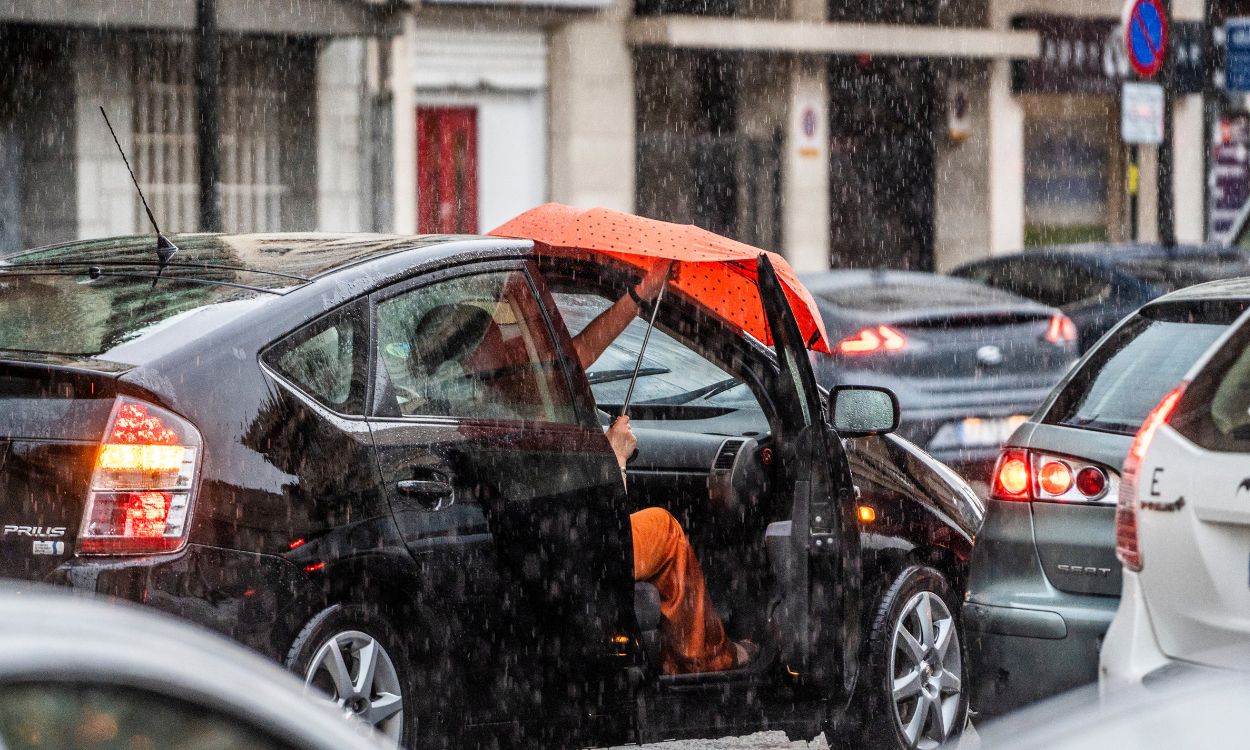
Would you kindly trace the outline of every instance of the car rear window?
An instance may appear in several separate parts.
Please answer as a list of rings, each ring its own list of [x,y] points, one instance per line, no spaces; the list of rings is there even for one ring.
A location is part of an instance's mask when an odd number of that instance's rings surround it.
[[[1245,309],[1245,302],[1206,301],[1202,302],[1165,302],[1147,307],[1136,314],[1098,347],[1068,382],[1043,421],[1054,424],[1133,435],[1151,410],[1180,380],[1203,353]]]
[[[266,292],[214,283],[195,283],[179,278],[161,279],[154,288],[150,275],[104,275],[94,280],[86,273],[28,273],[0,271],[0,349],[80,356],[96,356],[155,332],[176,319],[213,306],[257,298]]]
[[[1049,423],[1131,435],[1135,433],[1149,412],[1247,306],[1243,302],[1210,301],[1160,303],[1143,309],[1117,330],[1096,349],[1067,383],[1043,421]]]
[[[980,304],[1003,303],[1004,295],[989,288],[973,283],[936,282],[931,284],[905,283],[889,283],[871,284],[812,290],[815,296],[841,308],[877,312],[888,312],[921,308],[946,307],[971,307]]]
[[[1239,329],[1212,357],[1188,387],[1171,421],[1173,428],[1195,443],[1210,450],[1225,452],[1250,452],[1250,326],[1244,321]]]

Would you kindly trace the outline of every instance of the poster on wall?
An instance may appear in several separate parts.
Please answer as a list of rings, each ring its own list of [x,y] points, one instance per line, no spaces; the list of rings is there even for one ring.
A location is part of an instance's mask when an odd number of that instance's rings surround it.
[[[1215,123],[1211,155],[1210,202],[1208,237],[1213,242],[1227,242],[1234,222],[1250,198],[1250,118],[1245,115],[1224,116]]]

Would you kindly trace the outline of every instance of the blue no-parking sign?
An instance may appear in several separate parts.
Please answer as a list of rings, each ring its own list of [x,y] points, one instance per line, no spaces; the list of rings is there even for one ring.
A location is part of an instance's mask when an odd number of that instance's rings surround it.
[[[1228,91],[1241,92],[1250,92],[1250,18],[1246,17],[1227,18],[1225,25],[1226,46],[1225,87]]]
[[[1123,22],[1126,52],[1131,66],[1140,77],[1149,79],[1156,75],[1162,68],[1166,52],[1168,32],[1166,16],[1160,0],[1129,0],[1125,8]]]

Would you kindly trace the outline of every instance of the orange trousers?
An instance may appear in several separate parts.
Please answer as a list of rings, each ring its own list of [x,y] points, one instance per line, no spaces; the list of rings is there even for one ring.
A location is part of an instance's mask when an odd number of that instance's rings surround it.
[[[635,580],[654,584],[660,592],[662,613],[661,636],[663,646],[662,669],[667,674],[720,671],[734,667],[736,649],[726,636],[723,624],[708,595],[702,570],[679,522],[666,510],[655,506],[631,514]]]

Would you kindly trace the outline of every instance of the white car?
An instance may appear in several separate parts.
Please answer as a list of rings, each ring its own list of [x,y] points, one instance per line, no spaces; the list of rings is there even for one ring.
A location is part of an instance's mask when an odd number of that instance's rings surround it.
[[[1104,694],[1126,687],[1144,685],[1164,676],[1213,668],[1250,672],[1250,314],[1244,315],[1198,360],[1183,382],[1165,396],[1140,429],[1124,465],[1116,519],[1116,550],[1124,569],[1121,603],[1100,653],[1100,685]]]

